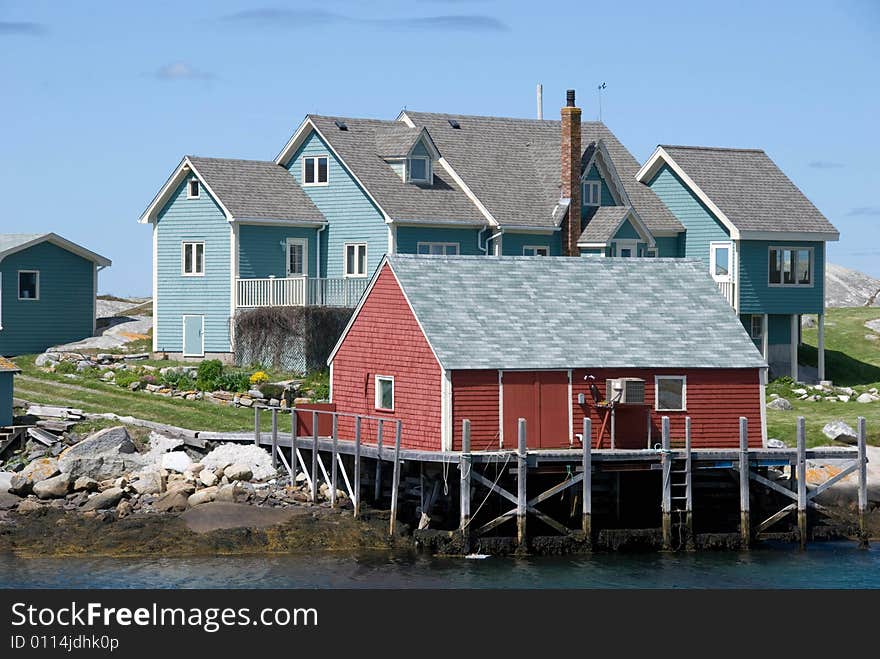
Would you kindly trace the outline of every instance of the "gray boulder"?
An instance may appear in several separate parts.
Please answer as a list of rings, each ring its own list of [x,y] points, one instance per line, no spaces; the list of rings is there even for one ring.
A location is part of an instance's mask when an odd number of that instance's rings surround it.
[[[125,427],[115,426],[98,432],[62,452],[58,461],[60,470],[75,479],[85,476],[97,480],[114,479],[143,466],[145,459],[139,455]]]
[[[0,472],[0,493],[7,493],[10,487],[11,487],[11,483],[14,473],[10,472]]]
[[[70,477],[64,473],[39,482],[33,485],[33,492],[39,499],[45,499],[62,498],[68,493],[71,483]]]
[[[9,491],[15,494],[24,495],[31,493],[35,484],[39,482],[55,476],[59,471],[59,462],[54,458],[41,458],[31,462],[21,471],[13,475],[10,485]]]
[[[778,439],[774,438],[767,439],[767,448],[773,448],[777,449],[782,448],[787,448],[784,442]]]
[[[214,501],[217,496],[219,490],[219,486],[211,486],[198,491],[191,495],[188,500],[188,506],[191,507]]]
[[[767,404],[767,409],[772,409],[788,411],[792,409],[792,405],[787,399],[779,397],[773,400]]]
[[[79,477],[74,482],[73,487],[74,491],[78,492],[82,491],[89,492],[98,491],[99,483],[94,479],[87,477]]]
[[[836,420],[826,424],[823,428],[823,434],[830,439],[836,441],[848,444],[855,444],[857,440],[856,432],[847,424],[841,420]]]
[[[113,487],[106,490],[89,499],[82,507],[82,511],[88,511],[105,509],[113,507],[122,499],[124,492],[122,489]]]
[[[253,475],[252,471],[249,465],[241,463],[235,463],[225,468],[223,471],[224,476],[226,476],[229,481],[249,481],[252,479]]]
[[[862,393],[856,398],[856,402],[861,403],[869,403],[874,402],[875,398],[869,393]]]
[[[165,482],[160,472],[155,470],[145,470],[138,475],[137,479],[133,481],[130,485],[133,491],[139,494],[159,494],[165,491]]]
[[[168,491],[156,500],[153,506],[154,510],[158,512],[180,512],[187,509],[189,495],[186,489],[177,488]]]

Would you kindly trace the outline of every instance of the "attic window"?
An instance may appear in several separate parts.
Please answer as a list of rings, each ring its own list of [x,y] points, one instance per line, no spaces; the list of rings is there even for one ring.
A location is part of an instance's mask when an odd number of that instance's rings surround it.
[[[194,178],[189,180],[187,190],[187,198],[192,199],[198,199],[200,195],[200,184],[198,179]]]
[[[584,206],[595,207],[601,205],[601,185],[599,181],[584,181],[582,187],[582,202]]]
[[[303,185],[307,186],[314,185],[327,185],[329,180],[328,163],[328,156],[313,156],[303,158]]]
[[[407,163],[407,179],[411,182],[429,182],[431,179],[431,162],[429,158],[421,157],[409,157]]]

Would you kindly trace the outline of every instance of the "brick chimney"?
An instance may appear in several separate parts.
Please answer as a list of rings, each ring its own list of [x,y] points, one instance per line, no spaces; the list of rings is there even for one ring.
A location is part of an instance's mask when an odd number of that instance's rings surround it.
[[[561,197],[570,199],[568,218],[563,227],[563,252],[568,256],[579,256],[580,252],[577,243],[581,233],[581,218],[582,196],[580,181],[580,169],[582,152],[581,145],[581,109],[575,106],[575,90],[566,90],[566,106],[561,109]]]

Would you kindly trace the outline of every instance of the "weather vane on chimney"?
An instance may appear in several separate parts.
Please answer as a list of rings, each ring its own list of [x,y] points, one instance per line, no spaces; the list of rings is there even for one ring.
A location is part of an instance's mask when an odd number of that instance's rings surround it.
[[[599,103],[599,121],[602,122],[602,92],[606,87],[606,83],[602,82],[597,88],[598,89]]]

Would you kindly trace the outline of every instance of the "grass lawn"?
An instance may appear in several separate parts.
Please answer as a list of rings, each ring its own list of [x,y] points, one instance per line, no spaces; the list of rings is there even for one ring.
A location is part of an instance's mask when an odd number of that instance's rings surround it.
[[[835,385],[852,387],[860,392],[872,387],[880,387],[880,341],[870,341],[864,337],[872,333],[863,323],[880,318],[880,308],[857,308],[828,309],[825,323],[826,375]],[[855,402],[855,397],[848,403],[825,401],[800,401],[790,390],[798,387],[783,379],[770,383],[766,393],[776,393],[790,401],[794,409],[790,411],[767,410],[768,436],[778,438],[793,446],[795,442],[796,417],[805,416],[808,446],[827,444],[828,440],[822,433],[822,427],[829,421],[841,419],[855,429],[858,416],[866,417],[869,444],[880,445],[880,402],[862,404]],[[803,330],[804,345],[800,352],[800,363],[813,366],[817,365],[817,330],[812,328]]]

